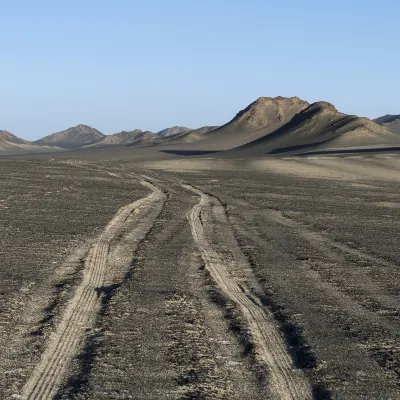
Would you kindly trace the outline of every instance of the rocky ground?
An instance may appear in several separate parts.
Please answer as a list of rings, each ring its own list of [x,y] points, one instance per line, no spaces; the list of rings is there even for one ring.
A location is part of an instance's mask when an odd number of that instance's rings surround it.
[[[400,181],[394,171],[399,162],[397,156],[386,157],[285,159],[244,161],[203,159],[162,162],[46,160],[0,159],[1,267],[1,342],[7,351],[0,356],[0,390],[5,398],[60,399],[395,399],[400,397],[399,294]]]

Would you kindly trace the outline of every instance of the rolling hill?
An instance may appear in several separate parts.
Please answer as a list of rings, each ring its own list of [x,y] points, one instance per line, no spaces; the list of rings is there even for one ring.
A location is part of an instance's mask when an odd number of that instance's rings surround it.
[[[286,153],[296,154],[312,150],[336,150],[358,148],[366,148],[388,146],[400,146],[399,137],[376,123],[366,118],[362,118],[352,115],[348,115],[338,112],[332,104],[325,102],[318,102],[311,105],[293,117],[290,122],[275,131],[247,144],[227,152],[242,157],[253,157],[262,156],[267,154]]]
[[[30,143],[16,136],[5,130],[0,130],[0,146],[4,147],[8,146],[12,146],[25,145]]]
[[[155,139],[155,144],[159,144],[168,145],[172,143],[174,144],[183,143],[190,143],[199,141],[204,139],[204,135],[218,128],[218,126],[206,126],[186,132],[182,132],[169,136],[156,140]]]
[[[95,129],[85,125],[80,124],[80,125],[73,127],[63,131],[54,133],[32,143],[39,145],[55,146],[66,149],[72,149],[81,147],[85,145],[99,141],[103,139],[105,135]]]
[[[400,115],[390,115],[388,114],[384,116],[374,119],[373,121],[378,124],[386,128],[392,132],[399,134],[400,134]]]
[[[157,136],[160,137],[164,138],[172,136],[179,134],[186,133],[192,131],[192,129],[190,128],[179,126],[175,126],[173,127],[167,128],[157,132]]]
[[[56,151],[60,150],[59,148],[46,146],[38,146],[33,144],[14,135],[9,132],[4,130],[0,130],[0,154],[4,155],[9,154],[9,155],[13,154],[34,153],[46,151]]]
[[[175,127],[168,128],[156,133],[149,131],[143,131],[139,129],[136,129],[132,131],[122,131],[122,132],[110,135],[106,135],[100,140],[90,143],[82,147],[87,148],[99,148],[123,146],[140,146],[151,145],[158,142],[162,142],[176,136],[185,134],[191,131],[191,129],[184,127],[175,126]]]
[[[89,148],[98,148],[102,147],[119,146],[125,146],[145,141],[151,140],[157,137],[156,134],[149,131],[144,131],[137,129],[133,131],[124,131],[115,134],[104,136],[103,139],[94,142],[82,147]]]

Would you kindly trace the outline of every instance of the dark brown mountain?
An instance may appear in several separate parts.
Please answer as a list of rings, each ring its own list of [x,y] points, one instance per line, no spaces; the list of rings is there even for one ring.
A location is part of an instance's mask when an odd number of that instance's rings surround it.
[[[63,131],[54,133],[32,143],[39,145],[55,146],[63,148],[68,149],[78,148],[86,145],[92,143],[102,140],[106,136],[95,129],[85,125],[80,124],[80,125],[68,129]]]
[[[400,134],[400,115],[392,115],[388,114],[384,116],[374,119],[373,121],[382,126],[395,133]]]
[[[293,117],[290,122],[275,131],[264,136],[248,144],[233,150],[230,152],[244,156],[261,156],[269,153],[296,152],[308,151],[314,149],[342,149],[400,145],[399,137],[376,123],[366,118],[362,118],[352,115],[348,115],[338,112],[332,104],[325,102],[318,102],[311,105]]]

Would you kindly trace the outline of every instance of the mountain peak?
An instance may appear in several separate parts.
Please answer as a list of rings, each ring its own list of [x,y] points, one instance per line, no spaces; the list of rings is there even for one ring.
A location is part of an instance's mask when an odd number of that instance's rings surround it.
[[[106,136],[94,128],[86,125],[80,124],[76,126],[66,129],[66,130],[54,133],[34,142],[35,144],[42,145],[46,145],[55,146],[63,148],[78,148],[93,142],[103,139]]]
[[[225,127],[229,125],[233,126],[237,130],[255,130],[272,126],[276,128],[291,119],[296,114],[308,106],[310,106],[308,102],[304,101],[297,97],[285,97],[279,96],[274,98],[268,97],[260,97],[244,109],[239,112]]]
[[[328,102],[322,101],[318,102],[316,102],[312,104],[308,107],[303,110],[302,112],[303,114],[310,113],[327,112],[332,113],[336,113],[340,114],[339,112],[334,105]]]
[[[13,144],[26,144],[27,142],[25,140],[21,139],[16,136],[5,130],[0,130],[0,141],[5,142],[7,142]]]

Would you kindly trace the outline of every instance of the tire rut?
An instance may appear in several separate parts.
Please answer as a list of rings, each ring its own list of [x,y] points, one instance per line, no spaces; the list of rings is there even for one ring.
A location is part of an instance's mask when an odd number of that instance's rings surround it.
[[[120,209],[91,248],[85,262],[84,277],[64,313],[57,328],[49,339],[49,343],[36,367],[24,387],[21,396],[23,400],[44,399],[50,399],[56,394],[65,377],[71,360],[78,354],[88,333],[92,329],[101,306],[100,290],[110,278],[107,274],[107,259],[110,243],[123,228],[128,219],[138,214],[139,222],[135,228],[136,245],[152,226],[164,203],[166,195],[149,181],[140,182],[152,191],[150,195]],[[147,223],[141,223],[140,217],[147,218]]]
[[[381,257],[374,256],[356,248],[351,247],[344,243],[336,241],[323,234],[318,232],[299,222],[293,219],[286,217],[282,212],[271,209],[267,211],[266,215],[269,220],[294,230],[309,243],[313,247],[327,254],[333,259],[337,259],[338,255],[342,254],[377,266],[386,268],[390,272],[392,281],[396,281],[399,276],[398,269],[398,265]],[[383,291],[381,287],[372,279],[363,273],[357,275],[357,268],[348,272],[354,283],[357,282],[358,289],[365,293],[365,296],[369,297],[385,311],[385,315],[389,317],[392,315],[397,318],[399,310],[397,299]]]
[[[364,260],[387,267],[397,269],[398,267],[396,264],[385,259],[368,254],[358,249],[349,246],[343,243],[335,241],[322,234],[319,233],[307,227],[303,224],[293,219],[284,216],[282,212],[271,209],[268,212],[268,218],[281,225],[297,229],[301,234],[305,238],[310,242],[313,242],[319,244],[323,244],[335,249]]]
[[[292,360],[286,348],[284,341],[280,335],[272,317],[262,305],[258,298],[252,294],[248,288],[243,286],[243,282],[238,283],[231,271],[226,266],[232,262],[216,251],[207,238],[202,225],[208,222],[200,216],[204,208],[211,208],[211,201],[208,195],[190,185],[182,184],[184,188],[200,196],[200,202],[194,206],[188,216],[194,240],[200,251],[205,264],[211,276],[218,286],[227,297],[236,304],[246,321],[254,342],[256,358],[266,367],[268,374],[270,391],[273,398],[278,399],[312,399],[311,389],[308,380],[302,372],[294,367]]]

